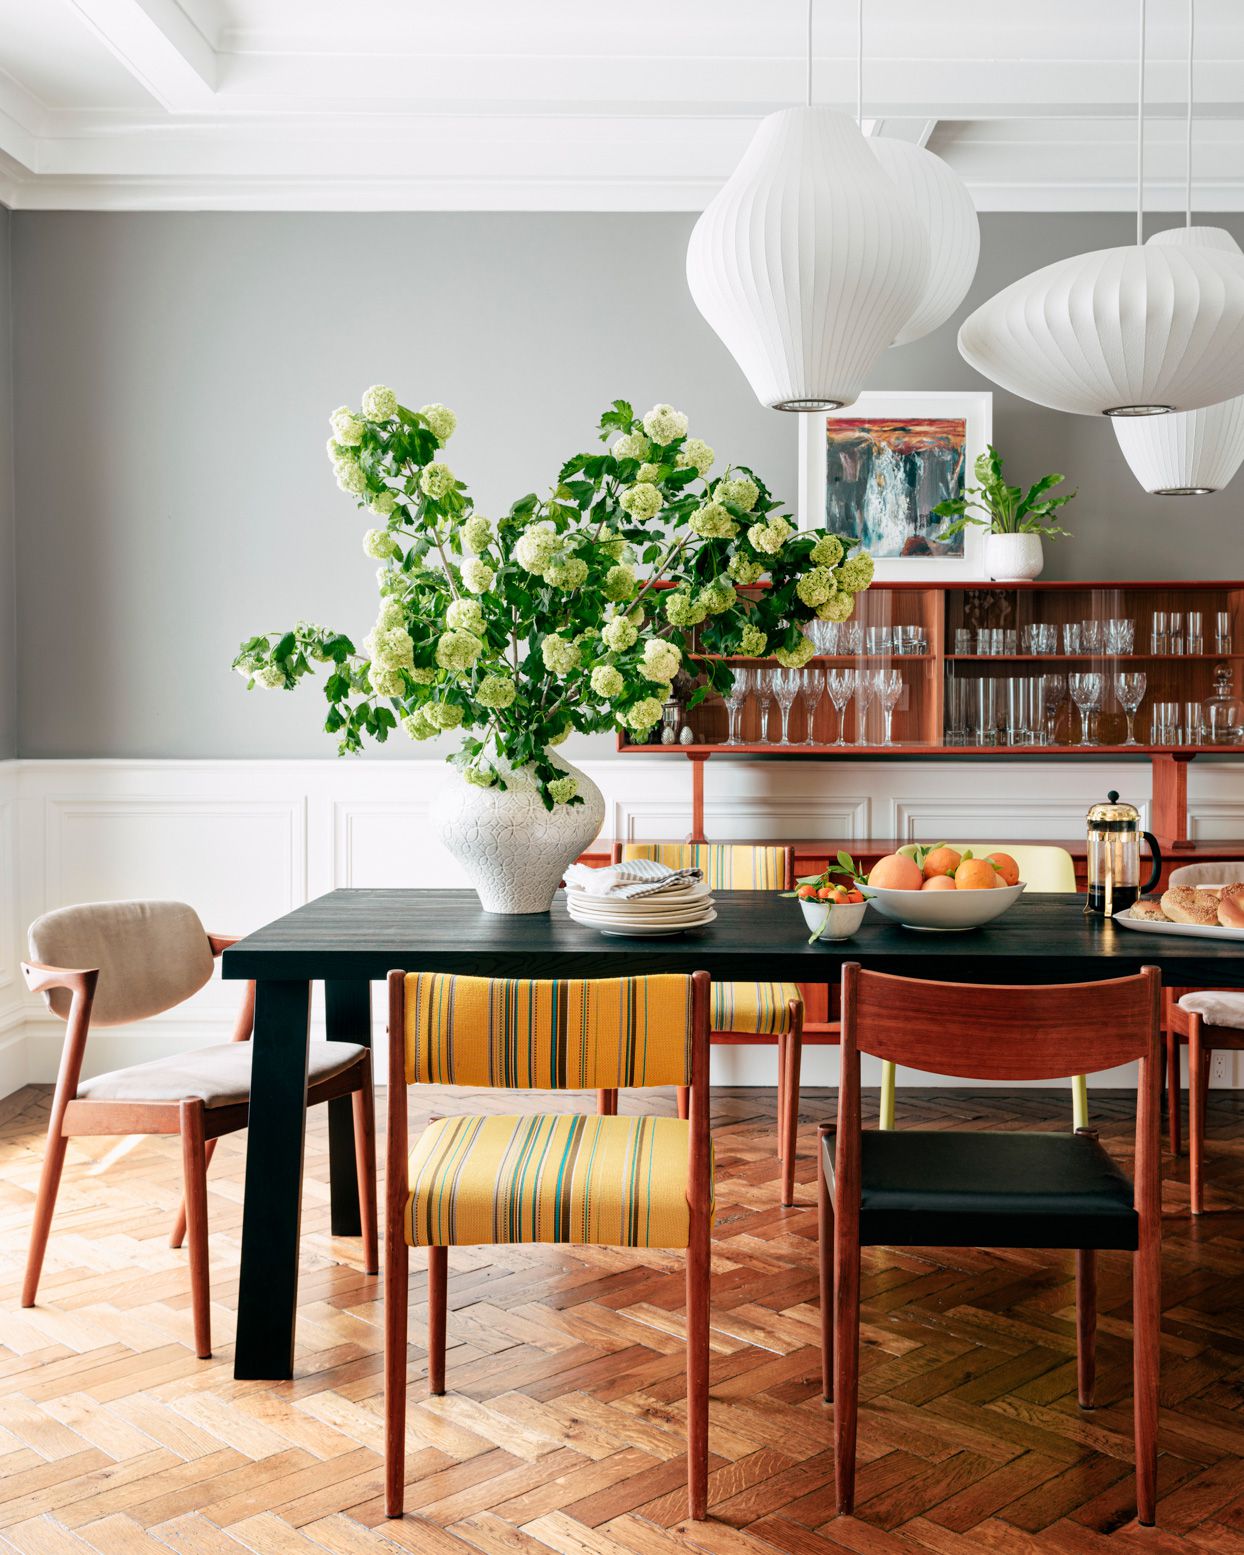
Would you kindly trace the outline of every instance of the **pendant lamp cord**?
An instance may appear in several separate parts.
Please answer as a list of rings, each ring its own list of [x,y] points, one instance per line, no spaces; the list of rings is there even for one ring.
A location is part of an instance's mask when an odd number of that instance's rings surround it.
[[[1195,0],[1188,0],[1188,47],[1187,72],[1186,164],[1185,170],[1186,200],[1186,227],[1190,228],[1192,224],[1192,170],[1193,148],[1193,80],[1195,25]]]
[[[863,52],[864,0],[858,0],[857,11],[857,61],[856,84],[856,109],[857,127],[862,132],[863,76]]]
[[[806,81],[805,94],[806,106],[811,107],[812,103],[813,75],[813,0],[807,0],[806,17]]]
[[[1136,240],[1137,246],[1143,245],[1144,175],[1144,132],[1146,0],[1139,0],[1138,82],[1137,139],[1137,191]]]

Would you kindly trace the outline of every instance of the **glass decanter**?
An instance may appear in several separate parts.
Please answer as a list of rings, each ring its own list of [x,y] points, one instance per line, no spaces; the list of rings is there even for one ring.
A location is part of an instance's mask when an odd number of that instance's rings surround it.
[[[1244,704],[1234,695],[1232,670],[1226,662],[1219,662],[1213,669],[1214,693],[1202,703],[1205,742],[1211,745],[1238,745],[1244,738]]]

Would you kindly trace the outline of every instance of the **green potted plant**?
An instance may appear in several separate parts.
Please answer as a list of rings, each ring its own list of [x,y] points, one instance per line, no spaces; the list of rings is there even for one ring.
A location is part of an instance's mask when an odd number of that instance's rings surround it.
[[[872,559],[831,534],[796,530],[758,475],[739,465],[714,476],[715,451],[689,433],[687,416],[664,404],[639,417],[619,400],[599,420],[604,451],[577,454],[564,464],[547,496],[523,495],[496,522],[476,512],[469,491],[442,457],[457,420],[442,404],[406,409],[390,388],[375,386],[362,396],[361,409],[334,411],[328,451],[340,486],[368,516],[363,551],[378,564],[379,614],[360,651],[344,633],[307,622],[247,639],[233,664],[251,686],[292,690],[319,663],[326,669],[327,729],[348,753],[399,728],[416,742],[457,731],[452,775],[432,809],[433,825],[473,882],[487,911],[547,912],[563,870],[598,833],[605,810],[600,789],[556,750],[571,732],[624,731],[642,741],[659,722],[675,676],[685,667],[697,680],[690,704],[730,689],[734,678],[725,656],[772,657],[785,667],[800,667],[815,651],[803,628],[811,619],[846,620],[872,577]]]
[[[986,527],[985,563],[990,579],[1002,582],[1030,581],[1041,573],[1044,562],[1042,539],[1066,535],[1056,519],[1057,511],[1071,501],[1077,493],[1051,497],[1048,493],[1066,479],[1057,472],[1043,476],[1025,491],[1021,487],[1009,486],[1003,477],[1002,458],[991,444],[974,465],[978,486],[968,486],[963,497],[947,500],[932,508],[937,516],[953,520],[938,534],[941,541],[954,537],[971,524]]]

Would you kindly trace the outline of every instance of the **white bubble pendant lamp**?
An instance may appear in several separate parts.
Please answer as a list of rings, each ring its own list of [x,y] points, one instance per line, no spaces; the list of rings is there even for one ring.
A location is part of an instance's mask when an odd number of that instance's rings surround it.
[[[940,157],[911,142],[881,137],[869,137],[868,147],[898,191],[914,205],[927,234],[929,261],[924,290],[914,312],[894,339],[894,344],[906,344],[930,333],[953,314],[967,293],[976,272],[980,245],[979,219],[973,200],[964,183]]]
[[[696,222],[687,251],[687,280],[695,304],[738,363],[762,404],[781,410],[812,411],[849,405],[860,393],[870,368],[908,321],[921,298],[927,273],[926,236],[916,211],[881,170],[857,124],[837,110],[811,106],[810,84],[807,105],[776,112],[763,120],[738,167]]]
[[[1244,395],[1194,411],[1157,418],[1115,420],[1117,440],[1131,469],[1143,487],[1152,494],[1174,496],[1203,495],[1223,489],[1244,464]],[[1228,253],[1241,253],[1237,242],[1222,228],[1192,225],[1192,172],[1194,0],[1188,2],[1188,95],[1186,163],[1186,225],[1151,236],[1149,244],[1207,248]]]
[[[1083,254],[1051,264],[1004,289],[969,316],[959,332],[959,349],[966,361],[991,380],[1030,401],[1071,413],[1143,416],[1198,409],[1244,393],[1244,256],[1206,248],[1142,244],[1144,0],[1140,0],[1141,33],[1138,150],[1137,244]]]

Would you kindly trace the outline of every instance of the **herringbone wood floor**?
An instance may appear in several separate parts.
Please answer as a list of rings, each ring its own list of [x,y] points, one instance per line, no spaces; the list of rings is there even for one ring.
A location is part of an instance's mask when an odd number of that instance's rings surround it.
[[[1076,1409],[1070,1254],[870,1250],[865,1259],[858,1516],[834,1517],[828,1408],[819,1401],[812,1120],[832,1115],[832,1096],[805,1094],[798,1207],[776,1208],[772,1092],[719,1091],[713,1100],[718,1176],[713,1301],[711,1522],[684,1522],[681,1257],[657,1252],[538,1249],[468,1250],[451,1254],[448,1397],[422,1395],[423,1349],[412,1343],[407,1518],[394,1524],[381,1515],[381,1282],[359,1273],[359,1245],[328,1234],[325,1112],[313,1114],[308,1142],[297,1376],[291,1383],[235,1383],[230,1372],[245,1135],[224,1139],[210,1175],[215,1360],[194,1360],[184,1255],[166,1247],[180,1186],[175,1141],[73,1141],[38,1309],[18,1310],[18,1281],[49,1099],[33,1087],[0,1104],[0,1543],[26,1555],[323,1555],[412,1550],[431,1555],[669,1555],[674,1552],[919,1555],[967,1552],[1244,1551],[1244,1097],[1213,1096],[1207,1215],[1198,1225],[1186,1218],[1186,1160],[1170,1164],[1166,1192],[1160,1527],[1142,1531],[1132,1520],[1129,1276],[1123,1255],[1102,1256],[1097,1411]],[[900,1125],[1065,1127],[1062,1093],[901,1092]],[[1130,1146],[1132,1098],[1093,1093],[1094,1122],[1123,1157]],[[479,1093],[419,1098],[440,1113],[479,1107]],[[415,1274],[412,1338],[420,1338],[422,1271]]]

